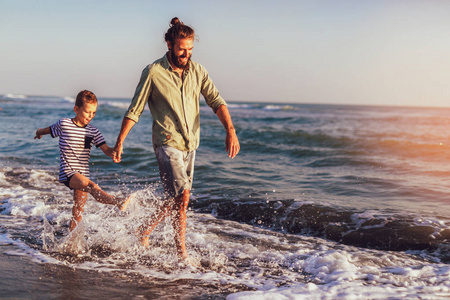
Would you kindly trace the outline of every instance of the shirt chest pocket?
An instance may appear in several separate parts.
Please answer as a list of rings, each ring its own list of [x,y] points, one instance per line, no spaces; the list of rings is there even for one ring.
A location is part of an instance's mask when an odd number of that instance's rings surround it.
[[[199,98],[200,94],[200,90],[199,86],[194,84],[191,81],[190,83],[184,90],[184,96],[183,94],[185,108],[186,108],[188,114],[196,113],[197,109],[197,105]]]
[[[90,149],[91,147],[92,142],[93,140],[93,136],[85,136],[84,150],[85,149]]]

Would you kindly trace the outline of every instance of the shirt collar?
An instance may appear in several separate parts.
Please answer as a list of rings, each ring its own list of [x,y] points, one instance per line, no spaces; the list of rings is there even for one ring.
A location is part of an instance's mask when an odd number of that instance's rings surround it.
[[[172,70],[172,68],[168,59],[169,52],[165,52],[167,53],[165,54],[162,61],[164,68]]]

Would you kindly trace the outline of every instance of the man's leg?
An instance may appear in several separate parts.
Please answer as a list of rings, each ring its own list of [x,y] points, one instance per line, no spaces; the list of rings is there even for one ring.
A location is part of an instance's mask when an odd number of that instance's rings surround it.
[[[73,231],[78,224],[80,223],[82,219],[82,215],[84,211],[84,206],[86,202],[88,194],[89,193],[79,190],[75,189],[74,191],[73,200],[74,202],[72,210],[72,219],[70,220],[69,229],[71,231]]]
[[[170,211],[172,205],[170,201],[165,201],[149,219],[149,220],[144,222],[137,230],[136,232],[140,242],[142,246],[147,247],[149,246],[149,237],[151,233],[157,225],[167,217]]]
[[[182,194],[176,197],[171,201],[166,202],[153,214],[151,218],[138,228],[137,233],[141,244],[147,248],[149,245],[149,236],[156,226],[162,221],[172,212],[172,223],[175,233],[175,243],[177,248],[177,252],[180,258],[184,260],[188,258],[188,256],[185,245],[185,238],[187,223],[187,214],[186,214],[190,196],[190,190],[185,190]]]
[[[185,152],[169,147],[160,147],[155,149],[155,153],[157,157],[162,183],[166,194],[174,198],[166,201],[148,221],[138,228],[137,234],[142,245],[148,246],[149,235],[155,227],[171,213],[173,218],[172,223],[175,230],[175,240],[179,257],[186,260],[188,257],[185,245],[186,222],[186,213],[190,195],[190,189],[192,185],[192,180],[195,157],[195,151],[189,152]]]
[[[183,194],[182,194],[175,198],[175,202],[172,208],[174,212],[174,217],[172,221],[172,224],[174,228],[175,234],[175,242],[177,249],[178,256],[183,260],[188,260],[188,255],[186,249],[185,243],[185,239],[187,223],[187,210],[189,202],[190,194],[190,190],[184,190]]]

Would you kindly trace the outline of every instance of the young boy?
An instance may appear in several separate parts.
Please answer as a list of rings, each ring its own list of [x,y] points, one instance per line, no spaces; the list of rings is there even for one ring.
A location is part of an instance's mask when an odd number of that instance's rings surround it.
[[[113,157],[114,151],[106,143],[100,131],[95,127],[89,123],[94,117],[97,110],[97,98],[92,92],[85,90],[78,93],[74,107],[75,117],[71,119],[67,118],[63,118],[54,124],[43,129],[39,128],[34,139],[41,139],[42,135],[51,134],[52,138],[59,137],[60,161],[59,181],[74,191],[73,197],[74,203],[69,229],[74,230],[77,225],[81,220],[88,194],[91,194],[98,202],[106,204],[116,205],[121,211],[125,210],[132,197],[122,198],[117,198],[102,191],[100,187],[89,179],[89,164],[90,152],[93,144],[102,150],[108,157]]]

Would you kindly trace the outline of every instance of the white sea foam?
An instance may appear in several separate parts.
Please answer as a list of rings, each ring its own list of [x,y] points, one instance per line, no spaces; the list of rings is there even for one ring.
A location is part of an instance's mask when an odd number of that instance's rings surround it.
[[[377,214],[377,212],[369,210],[361,213],[356,213],[352,214],[351,218],[354,223],[355,223],[357,228],[363,228],[367,229],[372,228],[376,228],[383,227],[387,217],[383,217],[377,216],[377,219],[381,221],[377,224],[367,226],[367,225],[363,226],[364,223],[369,220],[373,220]]]
[[[53,258],[52,257],[32,248],[25,243],[20,240],[11,238],[7,233],[3,233],[5,234],[0,234],[0,245],[13,245],[17,248],[14,250],[7,251],[4,253],[8,255],[21,256],[26,256],[30,258],[35,262],[40,263],[64,264],[64,263]]]
[[[56,179],[54,174],[50,174],[46,171],[32,169],[30,172],[29,177],[27,181],[29,184],[35,187],[44,188],[50,188],[55,186]]]
[[[263,288],[254,292],[243,292],[230,295],[226,299],[386,299],[390,298],[401,299],[443,299],[449,297],[450,278],[449,277],[450,267],[446,265],[428,265],[424,261],[422,265],[412,258],[390,257],[383,258],[380,253],[369,251],[348,248],[343,250],[336,250],[318,251],[307,258],[299,261],[299,269],[309,272],[312,276],[309,283],[295,283],[289,286],[271,288],[267,290]]]
[[[5,186],[5,185],[9,185],[7,180],[6,179],[6,175],[5,177],[4,171],[0,171],[0,185]]]

